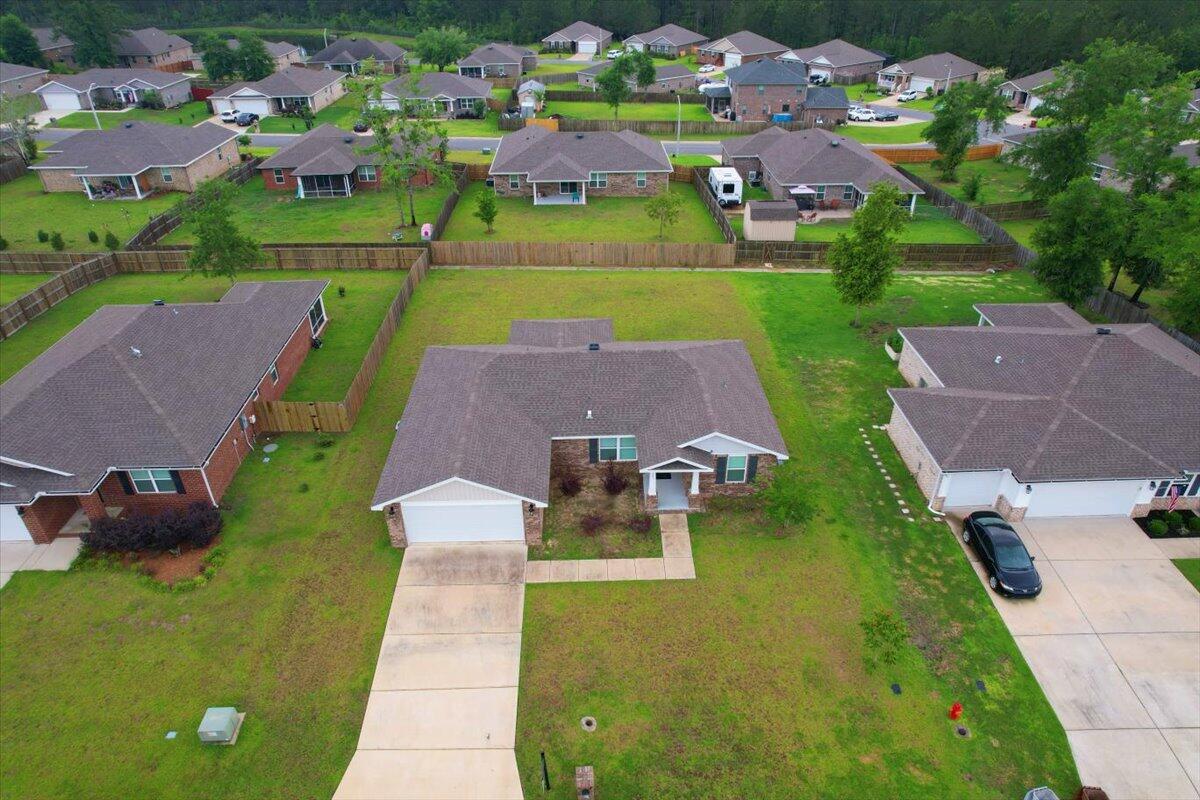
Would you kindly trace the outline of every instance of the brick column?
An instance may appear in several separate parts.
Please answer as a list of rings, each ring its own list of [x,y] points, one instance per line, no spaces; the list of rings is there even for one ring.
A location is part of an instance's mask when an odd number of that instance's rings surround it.
[[[542,536],[544,516],[544,508],[536,507],[526,503],[523,509],[524,537],[527,545],[540,545],[542,541]]]
[[[390,541],[393,547],[407,547],[407,538],[402,515],[399,504],[392,504],[386,508],[385,512]]]
[[[79,496],[79,503],[90,521],[96,521],[102,519],[108,515],[103,502],[98,493],[93,493],[88,495]]]

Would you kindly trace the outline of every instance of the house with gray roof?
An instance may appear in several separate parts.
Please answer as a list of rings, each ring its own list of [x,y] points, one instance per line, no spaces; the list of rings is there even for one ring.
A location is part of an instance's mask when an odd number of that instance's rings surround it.
[[[191,100],[191,79],[183,74],[145,68],[94,68],[75,74],[55,74],[47,77],[47,81],[34,90],[41,97],[46,109],[65,112],[95,108],[120,108],[138,105],[150,94],[156,95],[165,107],[173,108]]]
[[[106,130],[85,130],[45,147],[47,158],[31,166],[38,174],[46,192],[85,192],[89,199],[142,199],[157,193],[171,191],[193,192],[200,182],[219,176],[240,162],[236,141],[238,132],[210,122],[191,127],[134,121]]]
[[[737,121],[772,121],[778,115],[785,115],[784,121],[800,121],[805,120],[804,105],[810,90],[805,66],[798,62],[787,62],[771,59],[762,59],[725,70],[726,83],[729,89],[729,97],[717,93],[709,94],[707,99],[709,110],[716,115],[724,112],[729,119]],[[841,88],[832,88],[814,93],[813,99],[825,104],[824,113],[814,114],[808,124],[823,124],[831,127],[839,121],[844,121],[849,105]],[[830,104],[839,95],[842,102]],[[830,113],[840,108],[841,114]],[[821,117],[820,123],[815,122],[817,116]]]
[[[575,133],[554,132],[539,126],[531,126],[506,135],[500,141],[489,171],[497,196],[531,197],[534,205],[586,204],[588,196],[651,196],[666,190],[673,169],[663,143],[632,131]]]
[[[762,59],[774,59],[787,52],[790,48],[751,31],[743,30],[710,42],[700,47],[697,53],[698,62],[702,64],[711,64],[719,68],[731,68]]]
[[[911,89],[921,93],[938,95],[943,93],[953,84],[959,82],[972,82],[981,80],[986,72],[985,68],[966,59],[949,52],[926,55],[914,60],[893,64],[878,71],[876,83],[879,87],[892,92],[899,92]]]
[[[31,31],[37,40],[39,48],[45,58],[52,63],[60,63],[70,67],[75,67],[74,52],[75,44],[73,40],[61,34],[56,35],[52,27],[32,27]]]
[[[196,503],[218,505],[243,459],[255,451],[260,427],[253,408],[256,400],[279,400],[327,323],[322,294],[329,281],[238,282],[217,302],[165,304],[148,296],[143,304],[103,306],[0,386],[0,540],[48,541],[60,535],[78,535],[94,520],[140,512],[151,514]]]
[[[395,74],[403,71],[406,60],[406,51],[392,42],[383,40],[361,39],[350,37],[336,40],[310,57],[308,63],[312,68],[340,71],[356,75],[368,59],[373,59],[382,72]]]
[[[978,304],[979,325],[899,329],[904,341],[898,368],[911,388],[888,389],[893,407],[888,433],[935,511],[956,507],[993,507],[1010,519],[1107,515],[1138,516],[1169,505],[1200,510],[1200,357],[1151,324],[1094,325],[1063,304]]]
[[[284,68],[259,81],[234,83],[213,93],[209,99],[215,113],[231,110],[253,113],[262,117],[292,113],[304,105],[316,113],[346,95],[345,73],[333,70],[315,70],[293,65]]]
[[[10,97],[29,94],[46,80],[49,70],[4,62],[0,62],[0,95]]]
[[[626,38],[623,43],[627,50],[636,50],[648,52],[654,55],[680,57],[694,52],[708,42],[708,36],[685,28],[674,23],[670,23],[646,32],[632,35]]]
[[[889,164],[857,141],[820,128],[788,131],[775,126],[748,137],[730,139],[722,142],[722,164],[736,168],[750,184],[762,184],[775,200],[794,200],[800,210],[856,208],[863,203],[875,184],[882,182],[893,183],[908,199],[911,213],[922,190]]]
[[[626,79],[627,85],[633,90],[654,93],[673,93],[696,90],[697,75],[682,64],[668,64],[655,67],[655,81],[642,87],[637,86],[635,78],[631,76]],[[606,60],[592,65],[577,73],[578,84],[585,88],[596,90],[598,76],[611,67],[614,62]]]
[[[114,49],[119,63],[123,66],[133,68],[149,68],[175,72],[191,68],[191,61],[194,56],[193,45],[187,40],[174,34],[170,34],[154,27],[127,31],[118,36]]]
[[[999,91],[1013,109],[1031,112],[1037,108],[1043,102],[1039,91],[1055,79],[1055,69],[1049,69],[1021,77],[1008,80],[999,86]]]
[[[571,473],[586,481],[599,479],[608,470],[621,472],[638,487],[645,511],[702,510],[713,496],[747,494],[769,481],[777,464],[789,456],[745,345],[739,340],[642,342],[614,342],[611,319],[513,320],[507,344],[430,347],[425,352],[374,495],[371,509],[385,512],[393,542],[398,545],[446,541],[540,541],[543,511],[557,499],[550,476]]]
[[[302,46],[283,41],[276,42],[270,41],[262,41],[265,48],[274,61],[276,70],[282,70],[294,64],[304,64],[307,58],[307,53]],[[240,41],[234,37],[225,41],[232,50],[240,47]]]
[[[840,38],[836,38],[813,46],[790,50],[778,57],[780,61],[797,62],[805,66],[811,80],[829,83],[855,83],[871,78],[884,66],[885,58],[877,52],[859,47]]]
[[[537,54],[528,48],[505,43],[497,43],[493,42],[479,46],[468,55],[456,62],[458,73],[463,76],[476,78],[497,77],[507,77],[518,78],[523,74],[537,68]]]
[[[432,106],[436,113],[448,118],[476,116],[476,109],[481,103],[486,107],[487,100],[491,97],[492,83],[484,79],[468,77],[460,74],[443,72],[425,72],[417,76],[405,75],[388,82],[382,87],[381,102],[384,107],[395,109],[410,107],[416,103],[424,103]]]
[[[595,56],[604,53],[612,41],[612,33],[596,25],[583,21],[577,21],[541,39],[543,44],[547,50],[562,52],[573,52]]]

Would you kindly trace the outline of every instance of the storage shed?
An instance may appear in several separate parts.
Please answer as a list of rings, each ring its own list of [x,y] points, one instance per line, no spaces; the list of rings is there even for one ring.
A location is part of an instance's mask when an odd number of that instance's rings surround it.
[[[795,203],[787,201],[750,201],[746,206],[743,221],[743,235],[746,240],[793,241],[799,212]]]

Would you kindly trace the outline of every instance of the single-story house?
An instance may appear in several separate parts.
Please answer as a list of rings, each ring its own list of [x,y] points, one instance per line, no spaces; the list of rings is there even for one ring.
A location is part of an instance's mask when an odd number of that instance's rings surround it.
[[[257,114],[261,117],[278,115],[305,105],[315,113],[335,102],[346,94],[345,74],[340,71],[307,69],[301,66],[289,66],[259,81],[234,83],[213,93],[209,100],[216,114],[229,109]]]
[[[627,78],[626,82],[633,90],[655,93],[676,93],[682,91],[695,91],[697,75],[682,64],[667,64],[655,68],[655,81],[643,87],[637,87],[634,77]],[[595,90],[599,75],[613,65],[611,61],[601,61],[577,73],[580,86]]]
[[[773,59],[790,50],[787,46],[747,30],[743,30],[710,42],[700,47],[697,52],[697,61],[702,64],[712,64],[718,67],[729,68],[762,59]]]
[[[96,520],[139,512],[152,514],[201,502],[218,505],[241,463],[254,449],[259,428],[254,411],[254,401],[280,399],[326,322],[322,294],[329,281],[237,282],[218,302],[103,306],[3,384],[0,394],[0,426],[6,432],[0,444],[0,540],[47,542],[61,535],[78,535]]]
[[[1055,69],[1049,69],[1021,77],[1005,81],[999,88],[1000,93],[1008,102],[1013,109],[1031,112],[1041,105],[1042,101],[1038,91],[1055,79]]]
[[[954,507],[992,507],[1011,520],[1036,517],[1139,516],[1174,503],[1176,508],[1200,510],[1200,357],[1150,324],[1095,326],[1061,303],[976,305],[980,318],[978,326],[903,328],[899,370],[911,387],[887,390],[894,405],[887,431],[935,512]]]
[[[35,89],[47,109],[66,112],[91,109],[94,103],[97,108],[137,106],[149,91],[155,93],[167,108],[181,105],[191,100],[191,79],[185,75],[146,68],[94,68],[75,74],[56,74],[48,77],[47,82]]]
[[[536,80],[531,79],[523,82],[517,89],[517,98],[522,117],[528,118],[534,116],[543,109],[546,90],[546,85]]]
[[[236,140],[238,132],[210,122],[192,127],[134,121],[106,130],[85,130],[45,147],[48,158],[31,166],[38,174],[46,192],[77,192],[82,188],[90,199],[141,199],[158,192],[173,191],[192,192],[201,181],[221,175],[239,162]]]
[[[772,127],[748,137],[722,141],[722,165],[734,167],[751,184],[761,184],[775,200],[793,200],[801,210],[847,207],[856,208],[863,203],[874,185],[882,181],[894,184],[907,196],[910,213],[914,210],[917,196],[923,194],[922,190],[889,164],[854,139],[842,137],[821,128],[792,131]]]
[[[643,33],[635,34],[626,38],[623,43],[626,50],[646,51],[654,55],[680,57],[694,52],[708,41],[707,36],[671,23]]]
[[[749,241],[761,240],[794,242],[798,215],[797,205],[790,200],[781,201],[769,200],[748,201],[743,217],[743,238]]]
[[[547,50],[573,52],[595,56],[604,53],[612,42],[612,33],[600,27],[584,21],[576,21],[542,39],[542,43]]]
[[[357,75],[365,61],[372,58],[382,72],[393,74],[402,72],[406,61],[406,51],[392,42],[353,38],[343,38],[335,41],[311,56],[308,61],[309,66],[318,69],[335,70]]]
[[[4,62],[0,62],[0,95],[11,97],[28,94],[46,81],[49,70]]]
[[[792,61],[805,64],[810,78],[819,78],[830,83],[855,83],[869,79],[885,66],[885,58],[877,52],[859,47],[839,38],[808,47],[789,50],[777,58],[782,61]]]
[[[944,52],[921,57],[915,60],[893,64],[877,72],[877,86],[893,92],[899,92],[910,88],[921,93],[941,94],[953,83],[965,81],[979,81],[986,68],[952,53]]]
[[[505,43],[490,43],[478,47],[465,57],[456,62],[459,74],[468,77],[482,78],[489,77],[517,77],[536,68],[537,64],[537,54],[528,48]]]
[[[1101,153],[1091,163],[1093,180],[1105,187],[1117,189],[1127,193],[1131,187],[1131,181],[1127,174],[1122,172],[1117,168],[1114,156],[1109,153]],[[1185,159],[1188,167],[1194,168],[1200,168],[1200,156],[1197,141],[1179,144],[1172,149],[1171,156]]]
[[[800,119],[800,109],[808,84],[806,70],[802,64],[781,62],[771,59],[762,59],[726,69],[725,74],[730,93],[728,105],[730,119],[740,121],[770,121],[776,115],[791,115],[792,119]],[[721,113],[724,98],[709,96],[709,108],[712,113]]]
[[[74,41],[63,35],[55,35],[53,27],[36,27],[30,28],[37,41],[43,56],[50,62],[63,64],[69,67],[75,67],[74,52]]]
[[[277,42],[263,41],[265,48],[274,61],[276,71],[282,70],[294,64],[303,64],[306,60],[306,52],[302,46],[283,41]],[[239,40],[235,38],[227,39],[227,44],[232,50],[241,46]]]
[[[539,126],[531,126],[506,135],[500,141],[489,171],[497,195],[531,197],[535,205],[586,204],[589,193],[599,196],[651,196],[666,190],[673,169],[663,143],[632,131],[575,133],[554,132]]]
[[[380,188],[380,174],[373,155],[362,152],[374,143],[371,136],[353,133],[324,123],[303,134],[261,163],[258,167],[266,189],[295,193],[297,199],[350,197],[359,190]],[[413,185],[424,186],[432,183],[432,177],[427,172],[413,177]],[[394,146],[401,147],[398,139]]]
[[[449,118],[472,115],[479,102],[485,103],[491,96],[492,84],[488,81],[452,73],[436,72],[421,73],[414,88],[412,76],[403,76],[386,83],[382,88],[381,101],[384,107],[398,109],[404,104],[423,102],[432,104],[440,114]]]
[[[175,72],[190,69],[194,53],[192,43],[183,38],[152,27],[128,31],[118,36],[114,49],[119,63],[123,66],[132,68],[143,67]]]
[[[1184,116],[1186,122],[1194,122],[1200,114],[1200,87],[1193,91],[1192,97],[1186,108]]]
[[[789,455],[744,343],[738,340],[708,341],[614,342],[611,319],[574,320],[513,320],[507,344],[431,347],[426,350],[374,495],[371,509],[385,512],[391,540],[397,546],[430,542],[514,541],[540,543],[544,510],[549,506],[551,476],[569,472],[597,482],[610,469],[624,473],[639,490],[645,511],[702,511],[713,496],[750,494],[769,482],[778,463]]]

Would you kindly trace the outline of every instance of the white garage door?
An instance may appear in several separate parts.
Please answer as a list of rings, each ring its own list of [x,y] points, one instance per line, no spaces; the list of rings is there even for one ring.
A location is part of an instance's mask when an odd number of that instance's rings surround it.
[[[742,58],[741,54],[734,54],[726,53],[723,60],[724,61],[723,68],[730,68],[740,66],[742,63]]]
[[[831,72],[829,69],[821,68],[811,68],[810,77],[818,77],[826,79],[831,79]]]
[[[924,92],[933,87],[934,81],[930,79],[924,78],[913,77],[910,82],[909,87],[919,92]]]
[[[519,501],[494,504],[429,504],[425,505],[401,504],[406,533],[409,543],[495,541],[524,541],[524,533],[521,503]]]
[[[593,54],[597,52],[597,47],[598,43],[594,41],[578,41],[578,52],[581,53]]]
[[[946,507],[974,506],[990,506],[995,502],[1003,475],[1003,471],[988,471],[984,472],[963,472],[947,473],[943,479],[948,483],[944,486]]]
[[[48,110],[76,110],[81,109],[80,95],[74,92],[44,91],[41,94]]]
[[[1140,488],[1140,482],[1120,481],[1102,482],[1090,482],[1034,483],[1025,517],[1096,516],[1129,516]]]
[[[30,541],[32,538],[15,505],[0,505],[0,541]]]
[[[269,100],[260,98],[252,99],[248,98],[235,99],[235,106],[239,111],[257,114],[261,117],[270,115],[270,105]]]

